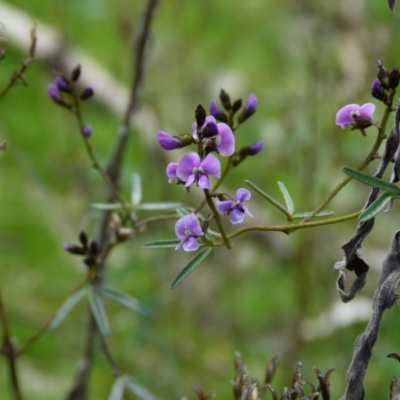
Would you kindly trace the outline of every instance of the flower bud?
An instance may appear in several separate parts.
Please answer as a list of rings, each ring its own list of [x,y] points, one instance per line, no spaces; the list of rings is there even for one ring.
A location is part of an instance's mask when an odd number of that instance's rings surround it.
[[[237,100],[233,103],[232,108],[233,113],[235,113],[241,108],[243,101],[242,103],[242,99],[239,99]]]
[[[86,137],[90,137],[91,136],[93,131],[91,125],[85,125],[82,130],[82,134]]]
[[[85,100],[88,99],[94,95],[94,91],[92,87],[86,87],[82,92],[80,96],[81,100]]]
[[[206,119],[206,112],[202,105],[200,104],[199,104],[196,109],[195,112],[195,117],[198,129],[199,127],[200,129],[203,125]]]
[[[59,75],[57,75],[55,79],[55,82],[57,87],[60,91],[67,92],[69,93],[70,91],[69,87],[69,83],[63,76]]]
[[[222,104],[226,111],[230,111],[232,107],[231,104],[231,102],[229,94],[223,89],[222,90],[221,88],[219,97],[220,99]]]
[[[79,239],[81,243],[84,247],[87,247],[88,243],[88,237],[86,233],[87,232],[81,231],[79,235]]]
[[[252,115],[254,114],[257,108],[257,102],[258,104],[257,96],[254,94],[250,94],[250,95],[247,100],[245,107],[241,113],[238,118],[238,122],[241,123],[245,121],[247,119]]]
[[[158,135],[158,140],[161,147],[166,150],[172,150],[184,147],[194,142],[192,136],[188,135],[173,136],[162,131],[159,131],[157,137]]]
[[[74,245],[69,243],[64,243],[63,246],[65,250],[72,254],[77,255],[85,255],[85,249],[79,246]]]
[[[371,91],[372,96],[379,100],[383,101],[384,103],[387,99],[387,94],[385,90],[383,88],[379,80],[377,79],[375,79]]]
[[[52,83],[48,85],[48,93],[50,97],[54,102],[59,103],[61,102],[61,96],[58,88],[56,84]]]
[[[398,87],[400,80],[400,73],[397,67],[394,67],[392,71],[390,72],[389,77],[389,84],[390,88],[394,89]]]
[[[220,109],[215,100],[212,99],[210,103],[210,114],[217,120],[227,123],[228,121],[228,119],[225,113]]]
[[[264,146],[264,142],[260,141],[251,145],[241,148],[238,153],[235,154],[232,161],[233,166],[236,166],[240,164],[245,158],[249,156],[253,156],[257,154],[262,150]]]
[[[389,87],[389,74],[388,72],[379,59],[378,61],[378,72],[377,77],[379,81],[384,89],[388,89]]]
[[[75,82],[79,79],[81,72],[81,67],[79,63],[72,71],[71,74],[71,78],[73,82]]]

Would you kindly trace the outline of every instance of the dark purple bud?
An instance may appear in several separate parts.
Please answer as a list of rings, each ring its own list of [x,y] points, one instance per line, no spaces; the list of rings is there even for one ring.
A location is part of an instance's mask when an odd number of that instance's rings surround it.
[[[199,104],[196,109],[195,112],[195,117],[198,129],[199,127],[200,129],[203,125],[205,121],[206,117],[206,112],[202,105],[200,104]]]
[[[384,102],[387,100],[387,94],[385,90],[383,88],[379,80],[377,79],[375,79],[371,91],[372,96]]]
[[[264,142],[262,141],[255,143],[251,145],[246,148],[245,149],[247,155],[255,155],[259,153],[263,148],[264,146]]]
[[[56,82],[57,87],[60,91],[69,92],[69,85],[66,79],[60,75],[57,75],[55,79],[55,84]]]
[[[243,122],[251,116],[256,112],[258,102],[257,97],[255,94],[251,94],[248,98],[245,106],[238,118],[238,122],[241,123]]]
[[[87,87],[87,88],[83,90],[80,96],[81,100],[85,100],[88,99],[94,95],[94,91],[93,88],[89,87]]]
[[[220,109],[215,100],[212,99],[210,103],[210,113],[216,120],[227,123],[228,122],[228,118],[224,112]]]
[[[233,113],[235,113],[241,108],[243,101],[242,103],[242,99],[239,99],[237,100],[233,103],[232,108]]]
[[[222,104],[226,111],[230,111],[232,107],[231,104],[231,102],[229,94],[223,89],[222,90],[221,88],[219,97],[220,99]]]
[[[71,74],[71,78],[73,82],[75,82],[79,79],[81,72],[81,67],[79,63],[72,71]]]
[[[61,102],[61,98],[59,90],[56,84],[52,83],[48,85],[48,93],[50,97],[54,102],[59,103]]]
[[[169,134],[162,131],[159,131],[157,136],[158,138],[159,143],[162,148],[169,151],[170,150],[181,148],[189,144],[193,143],[193,138],[189,135],[173,136]]]
[[[384,89],[388,89],[389,87],[389,74],[388,72],[379,59],[378,61],[378,72],[377,77],[381,84]]]
[[[204,129],[202,131],[201,136],[204,138],[216,136],[218,133],[218,127],[216,123],[211,121],[209,122],[208,122]]]
[[[63,246],[65,250],[72,254],[77,255],[85,255],[85,250],[81,247],[68,243],[64,243]]]
[[[400,80],[400,73],[397,67],[394,67],[392,71],[390,72],[389,77],[389,84],[390,88],[394,89],[398,87]]]
[[[90,243],[90,250],[91,254],[95,256],[96,255],[97,255],[99,251],[99,247],[97,241],[93,240]]]
[[[92,130],[93,132],[91,125],[85,125],[82,130],[82,134],[86,137],[90,137],[92,134]]]
[[[84,247],[87,247],[88,243],[88,237],[86,233],[87,232],[81,231],[79,235],[79,239],[81,243]]]

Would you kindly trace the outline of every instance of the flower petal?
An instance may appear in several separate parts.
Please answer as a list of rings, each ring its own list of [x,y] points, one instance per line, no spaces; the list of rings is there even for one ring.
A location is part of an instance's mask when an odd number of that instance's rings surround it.
[[[200,164],[200,165],[203,169],[205,175],[210,175],[215,176],[219,178],[221,173],[221,166],[219,161],[217,157],[216,157],[212,154],[208,154]]]
[[[251,195],[251,194],[247,189],[241,188],[237,190],[236,195],[236,200],[240,201],[241,203],[245,201],[250,199]]]
[[[186,238],[187,237],[186,232],[187,228],[188,220],[189,215],[179,218],[175,225],[175,233],[178,238],[182,240]]]
[[[234,153],[235,147],[235,137],[231,129],[227,124],[223,123],[219,123],[217,124],[218,130],[219,142],[216,147],[217,147],[218,152],[223,156],[230,156]]]
[[[237,207],[233,209],[230,215],[230,221],[233,225],[234,224],[242,223],[244,219],[244,213]]]
[[[178,167],[176,173],[178,178],[184,181],[186,181],[189,176],[193,173],[194,168],[199,166],[201,161],[200,157],[197,153],[193,152],[189,152],[183,156],[179,162]]]
[[[166,169],[166,173],[169,178],[169,183],[172,183],[174,179],[177,179],[176,170],[177,172],[178,164],[176,163],[169,163]]]
[[[217,209],[221,214],[225,214],[230,211],[234,202],[235,201],[229,200],[225,201],[217,201]]]
[[[355,111],[359,111],[361,107],[359,105],[355,104],[350,104],[343,107],[337,112],[336,117],[336,124],[340,126],[343,129],[350,124],[356,123],[355,122],[353,118],[352,119],[351,113]]]
[[[183,249],[188,252],[191,251],[196,251],[199,247],[198,239],[194,237],[188,237],[186,241],[185,241],[183,245]]]
[[[207,175],[201,175],[199,179],[198,180],[198,186],[203,189],[210,189],[211,186],[210,183],[209,179]]]
[[[372,103],[367,103],[363,105],[362,105],[360,109],[360,115],[364,117],[371,118],[372,120],[374,112],[376,108],[376,106]]]
[[[161,147],[166,150],[173,150],[182,147],[182,143],[171,135],[162,131],[159,131],[157,135],[158,140]]]
[[[191,174],[186,181],[185,186],[185,187],[189,187],[195,180],[196,176],[195,174]]]
[[[194,213],[192,213],[188,215],[181,218],[185,218],[186,230],[190,231],[192,236],[201,236],[204,234],[201,228],[200,222],[199,221],[197,217]]]

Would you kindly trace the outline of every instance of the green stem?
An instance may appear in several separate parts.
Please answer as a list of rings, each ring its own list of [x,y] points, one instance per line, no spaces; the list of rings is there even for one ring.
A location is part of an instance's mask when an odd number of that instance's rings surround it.
[[[213,213],[216,222],[222,238],[225,246],[229,249],[231,249],[231,243],[227,236],[223,226],[222,221],[213,201],[212,197],[210,196],[210,192],[208,189],[204,189],[205,197],[208,204]]]

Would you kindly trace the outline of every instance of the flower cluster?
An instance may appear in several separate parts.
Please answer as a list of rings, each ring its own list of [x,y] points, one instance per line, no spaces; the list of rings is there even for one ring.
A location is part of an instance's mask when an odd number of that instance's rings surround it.
[[[166,169],[166,173],[170,183],[176,182],[188,189],[194,184],[204,190],[209,202],[217,198],[214,218],[220,218],[217,214],[228,215],[232,224],[237,224],[243,222],[245,214],[251,215],[247,207],[242,203],[250,198],[250,192],[245,189],[238,189],[234,199],[225,194],[210,193],[211,186],[210,177],[221,178],[221,162],[213,153],[225,157],[230,157],[229,166],[235,167],[248,156],[256,155],[262,150],[264,143],[260,142],[244,147],[235,153],[234,117],[236,116],[236,127],[253,115],[257,107],[257,97],[251,93],[243,108],[241,99],[232,102],[225,91],[221,90],[220,99],[225,111],[221,110],[215,100],[211,100],[210,107],[210,115],[207,116],[203,107],[199,105],[195,112],[196,121],[192,124],[191,134],[187,134],[175,136],[160,130],[157,135],[160,146],[164,149],[169,151],[193,145],[197,145],[197,151],[190,151],[183,155],[178,162],[169,163]],[[176,224],[175,232],[180,241],[175,250],[182,248],[186,251],[196,251],[200,246],[199,241],[205,235],[207,228],[202,227],[196,215],[192,213],[179,219]]]

